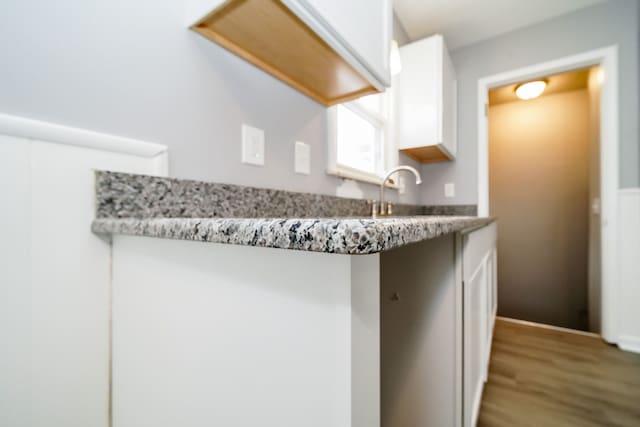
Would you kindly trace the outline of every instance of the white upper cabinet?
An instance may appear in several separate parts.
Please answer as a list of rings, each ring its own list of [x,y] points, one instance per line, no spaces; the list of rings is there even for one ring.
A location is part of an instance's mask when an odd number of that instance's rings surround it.
[[[390,0],[259,0],[191,0],[188,11],[188,24],[191,29],[255,65],[322,104],[331,105],[355,99],[365,95],[380,92],[390,85],[389,57],[392,34],[392,9]]]
[[[457,82],[454,67],[441,35],[435,35],[401,47],[400,52],[402,63],[402,71],[398,76],[397,85],[394,89],[396,93],[397,140],[400,150],[416,160],[424,163],[451,160],[455,158],[457,147],[456,128],[457,124],[456,115]]]
[[[323,27],[333,32],[333,36],[337,42],[336,47],[344,46],[354,57],[355,63],[363,66],[379,81],[386,87],[390,86],[389,54],[392,35],[392,8],[390,0],[353,0],[345,1],[317,0],[285,0],[285,3],[297,3],[307,6],[310,12],[324,22]]]

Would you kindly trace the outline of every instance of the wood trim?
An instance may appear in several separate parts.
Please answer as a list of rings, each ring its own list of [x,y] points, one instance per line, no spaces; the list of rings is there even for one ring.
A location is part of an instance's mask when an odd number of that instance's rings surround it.
[[[365,95],[379,92],[376,87],[355,69],[307,25],[281,2],[274,0],[229,0],[194,24],[191,28],[206,38],[216,43],[320,103],[327,106],[352,100]]]
[[[433,146],[417,147],[413,148],[401,149],[400,151],[413,159],[421,163],[433,163],[437,162],[450,161],[451,159],[445,151],[441,149],[438,145],[431,145]]]

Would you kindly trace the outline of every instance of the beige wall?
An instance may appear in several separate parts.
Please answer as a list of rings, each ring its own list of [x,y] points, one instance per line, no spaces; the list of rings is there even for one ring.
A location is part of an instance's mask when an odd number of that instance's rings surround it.
[[[520,101],[494,106],[489,109],[490,213],[499,217],[498,251],[499,315],[579,329],[587,329],[587,287],[589,180],[589,95],[586,89],[545,96],[531,101]]]

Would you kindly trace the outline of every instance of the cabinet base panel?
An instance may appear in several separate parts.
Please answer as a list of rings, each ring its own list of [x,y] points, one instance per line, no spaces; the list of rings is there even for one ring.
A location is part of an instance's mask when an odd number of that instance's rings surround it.
[[[230,0],[192,26],[193,30],[267,72],[323,105],[331,105],[348,101],[378,91],[366,78],[361,75],[280,1],[264,0]]]
[[[428,163],[448,161],[452,160],[448,154],[442,149],[438,146],[432,146],[420,147],[405,149],[401,149],[400,151],[415,160],[421,163]]]

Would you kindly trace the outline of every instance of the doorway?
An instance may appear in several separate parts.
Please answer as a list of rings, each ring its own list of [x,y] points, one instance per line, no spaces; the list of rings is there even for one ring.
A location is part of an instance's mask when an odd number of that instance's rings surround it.
[[[488,106],[489,152],[489,212],[498,218],[498,250],[499,316],[573,329],[599,333],[600,288],[599,237],[599,97],[601,70],[596,66],[536,78],[532,85],[521,82],[490,89]],[[543,92],[530,99],[518,98],[535,95],[520,92],[537,86]]]
[[[618,153],[618,127],[617,46],[596,50],[482,78],[478,82],[478,209],[480,216],[494,215],[490,210],[489,163],[489,122],[488,118],[489,100],[489,91],[494,88],[574,70],[599,66],[601,70],[599,125],[600,145],[600,172],[599,176],[600,192],[599,221],[595,226],[599,228],[601,239],[599,259],[601,268],[598,305],[601,313],[600,325],[589,325],[589,329],[598,330],[605,340],[615,343],[617,336],[615,304],[616,290],[616,252],[617,223]],[[499,257],[498,262],[499,269],[501,264]],[[529,191],[526,187],[521,191]],[[526,223],[519,226],[525,228]],[[499,308],[503,301],[499,301]]]

